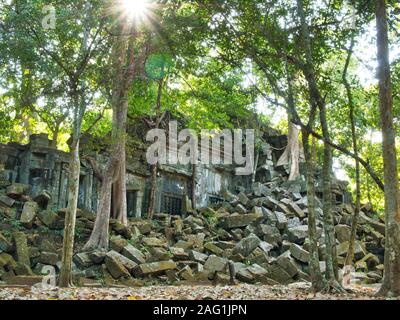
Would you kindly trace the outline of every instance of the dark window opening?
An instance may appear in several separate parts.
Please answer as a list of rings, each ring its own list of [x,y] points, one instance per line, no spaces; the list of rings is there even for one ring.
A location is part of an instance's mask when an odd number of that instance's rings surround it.
[[[343,203],[344,201],[343,195],[340,195],[336,194],[336,202],[339,203]]]
[[[78,201],[78,208],[83,209],[85,209],[85,201],[86,197],[85,190],[85,179],[86,177],[81,175],[79,180],[79,184]]]
[[[146,191],[145,189],[142,205],[142,217],[147,217],[148,212],[149,208],[150,198],[150,192],[149,188],[146,187]]]
[[[137,191],[127,191],[127,195],[126,193],[127,199],[127,213],[128,217],[134,217],[136,216],[137,204]]]
[[[181,215],[182,213],[182,198],[180,197],[170,195],[166,195],[164,194],[162,198],[162,211],[163,213],[167,213],[173,215]]]
[[[213,196],[215,195],[211,196],[210,194],[209,198],[209,202],[211,205],[216,204],[222,203],[224,201],[223,198],[217,197],[219,196]]]

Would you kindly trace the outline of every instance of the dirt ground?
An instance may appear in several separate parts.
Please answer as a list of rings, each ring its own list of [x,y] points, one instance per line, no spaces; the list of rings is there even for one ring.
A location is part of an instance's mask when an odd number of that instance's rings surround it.
[[[276,286],[252,285],[242,284],[234,286],[164,286],[105,288],[85,288],[63,289],[55,288],[49,289],[35,288],[20,288],[0,287],[0,300],[209,300],[207,299],[216,300],[343,300],[378,299],[373,295],[377,291],[377,287],[364,287],[358,286],[352,288],[352,293],[341,295],[314,294],[309,292],[309,285],[305,283],[298,283],[286,286]]]

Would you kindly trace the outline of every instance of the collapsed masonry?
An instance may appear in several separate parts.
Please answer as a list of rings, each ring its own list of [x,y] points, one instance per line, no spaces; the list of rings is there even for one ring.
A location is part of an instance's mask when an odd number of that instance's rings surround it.
[[[74,276],[83,285],[142,284],[147,281],[212,281],[224,284],[233,280],[251,283],[280,284],[309,280],[308,271],[309,247],[307,221],[307,201],[304,178],[291,182],[287,181],[287,168],[274,166],[285,145],[285,137],[277,135],[266,137],[258,167],[255,184],[250,184],[251,177],[237,179],[228,168],[205,168],[196,179],[196,189],[199,194],[196,211],[185,204],[190,197],[192,178],[190,171],[180,168],[161,168],[159,177],[158,212],[152,222],[140,219],[145,207],[147,169],[143,169],[143,154],[136,152],[136,161],[128,160],[128,201],[131,213],[128,228],[111,219],[110,252],[79,252],[93,229],[99,184],[89,164],[82,160],[82,170],[77,230],[77,253],[74,258]],[[1,146],[0,173],[0,280],[10,284],[33,284],[41,281],[51,266],[59,272],[66,200],[67,154],[49,148],[48,139],[43,135],[34,137],[27,146],[12,144]],[[380,282],[383,270],[384,224],[374,218],[372,208],[364,206],[361,215],[356,252],[356,280],[369,283]],[[335,218],[339,263],[342,267],[347,252],[351,221],[354,208],[344,182],[335,180],[333,191],[335,198]],[[320,235],[320,258],[324,256],[321,203],[317,198],[318,231]]]

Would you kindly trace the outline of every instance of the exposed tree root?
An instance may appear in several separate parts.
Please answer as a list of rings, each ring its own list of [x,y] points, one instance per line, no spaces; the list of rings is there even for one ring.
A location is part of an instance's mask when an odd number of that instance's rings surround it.
[[[328,280],[326,283],[325,287],[322,289],[321,293],[326,294],[331,294],[329,293],[336,294],[345,294],[349,292],[341,285],[340,285],[338,281],[334,280]]]
[[[400,293],[397,293],[397,294],[391,290],[390,290],[389,286],[385,285],[382,285],[381,287],[375,294],[376,297],[385,297],[390,298],[399,297],[400,295]]]

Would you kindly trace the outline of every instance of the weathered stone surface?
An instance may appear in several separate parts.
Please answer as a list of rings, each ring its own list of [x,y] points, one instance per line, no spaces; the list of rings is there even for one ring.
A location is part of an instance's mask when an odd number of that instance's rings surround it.
[[[30,267],[30,259],[28,247],[27,242],[27,238],[24,232],[14,232],[13,236],[14,240],[16,256],[18,262],[29,267]]]
[[[222,272],[226,270],[228,264],[228,260],[224,258],[218,257],[214,255],[210,255],[212,256],[209,256],[205,264],[204,265],[204,269],[211,273],[218,272]]]
[[[149,247],[148,250],[151,256],[145,261],[149,263],[152,262],[163,261],[167,261],[171,259],[171,255],[170,252],[167,251],[167,249],[160,247]]]
[[[114,251],[111,251],[107,253],[106,258],[109,257],[115,258],[114,259],[119,261],[131,274],[136,267],[137,265],[138,264],[133,261],[122,255]]]
[[[96,251],[89,252],[89,256],[93,263],[96,264],[102,264],[105,259],[107,252],[102,250],[94,250]]]
[[[310,257],[309,252],[305,250],[301,247],[298,245],[293,243],[290,248],[290,252],[293,257],[298,260],[304,263],[306,263],[309,261]]]
[[[291,256],[290,251],[286,251],[277,258],[276,263],[286,271],[292,278],[296,275],[297,275],[299,270],[298,269],[296,263]]]
[[[277,212],[281,212],[282,213],[286,216],[288,217],[292,217],[294,216],[291,210],[288,210],[290,209],[286,206],[287,205],[281,202],[279,202],[277,208]]]
[[[235,215],[233,214],[227,217],[226,217],[221,220],[221,226],[227,229],[232,229],[246,226],[256,221],[259,217],[255,214],[243,214],[239,215],[239,214]]]
[[[75,255],[73,259],[77,266],[82,269],[87,268],[93,265],[94,264],[89,254],[87,253],[83,252]]]
[[[236,212],[240,214],[247,214],[247,210],[242,204],[238,204],[235,209]]]
[[[248,204],[249,200],[249,198],[242,192],[240,192],[237,196],[239,202],[245,206]]]
[[[34,275],[33,271],[31,269],[30,265],[25,264],[23,263],[17,262],[17,264],[15,268],[14,273],[18,276],[23,276]]]
[[[233,254],[240,254],[246,257],[248,256],[260,245],[261,241],[256,235],[252,234],[251,235],[247,237],[242,239],[241,241],[237,243],[233,250]]]
[[[306,225],[301,225],[301,226],[290,228],[289,227],[287,231],[289,238],[289,240],[298,244],[303,244],[305,240],[308,236],[308,226]]]
[[[15,201],[15,200],[9,197],[4,195],[0,195],[0,203],[8,207],[12,207],[14,205]]]
[[[261,183],[259,182],[257,182],[252,185],[253,194],[258,197],[265,196],[268,194],[268,188]]]
[[[15,183],[7,187],[6,193],[7,195],[8,196],[14,199],[19,200],[22,196],[27,194],[29,191],[31,186],[19,183]]]
[[[268,196],[265,200],[264,203],[267,208],[271,210],[275,210],[275,209],[279,203],[280,202],[276,200],[272,197]]]
[[[306,216],[304,211],[294,202],[291,200],[287,199],[283,199],[282,201],[290,211],[296,215],[297,217],[302,219]]]
[[[255,282],[255,278],[252,273],[251,273],[246,269],[248,268],[240,268],[236,273],[236,277],[239,281],[247,283],[253,283]]]
[[[139,230],[141,234],[146,235],[150,233],[152,229],[152,225],[150,221],[146,220],[137,220],[139,221],[135,221],[131,222],[131,226],[136,226]]]
[[[135,268],[134,273],[137,276],[141,276],[156,275],[164,272],[168,270],[173,270],[177,269],[177,265],[175,262],[171,261],[162,261],[158,262],[142,264],[140,265]]]
[[[281,284],[287,284],[293,281],[291,277],[282,267],[277,264],[273,264],[268,266],[267,271],[268,278],[269,278]]]
[[[216,272],[213,278],[213,282],[215,286],[217,284],[222,285],[226,285],[230,284],[231,281],[230,276],[224,273]]]
[[[193,271],[189,266],[185,266],[178,274],[180,278],[187,281],[191,281],[195,279],[193,272]]]
[[[358,259],[362,259],[366,254],[365,249],[364,249],[359,241],[356,241],[355,244],[355,258]],[[343,242],[337,246],[337,255],[340,256],[346,256],[348,251],[349,246],[349,242]]]
[[[46,208],[51,199],[51,195],[48,191],[44,190],[43,190],[37,194],[34,195],[33,198],[36,203],[38,203],[39,206],[43,208]]]
[[[260,235],[263,235],[263,240],[270,244],[274,247],[279,247],[279,245],[282,241],[282,238],[278,228],[274,226],[265,225],[261,225],[259,226],[260,230]]]
[[[6,284],[10,286],[22,286],[31,287],[35,285],[36,284],[43,283],[43,276],[16,276],[8,278],[7,277]]]
[[[223,254],[224,250],[219,247],[213,242],[209,242],[204,245],[204,249],[216,255],[221,256]]]
[[[59,218],[59,216],[51,210],[45,210],[38,213],[38,215],[39,219],[43,222],[42,223],[46,225],[47,227],[52,228],[56,225],[56,223]]]
[[[208,255],[204,254],[194,250],[190,250],[192,251],[189,251],[189,258],[194,261],[198,262],[202,264],[204,264],[208,258]]]
[[[275,211],[275,215],[277,220],[276,227],[281,230],[285,229],[288,223],[288,221],[285,214],[279,211]]]
[[[374,229],[380,233],[383,234],[385,234],[385,224],[375,220],[367,216],[362,212],[359,213],[360,220],[364,220],[367,223]]]
[[[256,282],[258,282],[269,285],[273,285],[277,284],[276,282],[269,278],[268,271],[257,264],[254,264],[246,268],[246,269],[253,277]]]
[[[379,265],[380,261],[378,257],[375,255],[371,253],[369,253],[365,255],[361,260],[357,261],[357,263],[360,262],[366,262],[366,263],[368,270],[374,269],[375,268]]]
[[[117,234],[122,236],[127,239],[130,239],[132,236],[132,232],[130,228],[124,225],[118,221],[114,220],[111,224],[112,228]]]
[[[59,257],[58,254],[49,252],[41,252],[39,259],[39,262],[43,264],[48,265],[56,266],[58,261],[59,261]]]
[[[0,253],[0,268],[2,268],[6,270],[7,271],[11,271],[15,269],[17,265],[16,261],[14,259],[11,255],[4,252],[2,253]]]
[[[265,254],[269,254],[269,253],[274,247],[274,246],[270,244],[265,241],[261,241],[259,245],[259,247]]]
[[[167,246],[166,242],[160,239],[156,238],[143,238],[142,241],[143,245],[150,247],[162,247],[166,248]]]
[[[32,224],[34,219],[36,216],[38,210],[38,206],[36,202],[35,202],[30,201],[25,203],[21,216],[20,221],[24,226],[28,228],[32,228]]]
[[[176,261],[182,261],[187,260],[189,259],[189,255],[184,249],[175,247],[170,247],[169,250],[173,257],[173,260]]]
[[[122,251],[124,247],[128,245],[128,241],[120,236],[112,236],[110,239],[110,248],[115,251],[117,252],[121,252]]]
[[[349,241],[351,232],[351,228],[349,226],[345,225],[337,225],[335,228],[335,230],[336,236],[339,242],[340,243],[344,242]]]
[[[114,279],[119,279],[124,277],[128,277],[130,276],[130,272],[129,271],[126,267],[124,263],[124,258],[128,259],[126,258],[115,251],[111,251],[109,252],[108,252],[105,258],[105,264],[109,272]],[[126,264],[126,259],[125,262]]]
[[[145,257],[141,251],[133,246],[129,244],[122,249],[121,254],[138,264],[146,263],[145,262]]]
[[[232,249],[235,247],[235,242],[227,241],[219,241],[215,243],[217,246],[223,250]]]
[[[7,238],[0,233],[0,253],[5,252],[10,252],[12,248],[12,244],[7,240]]]

